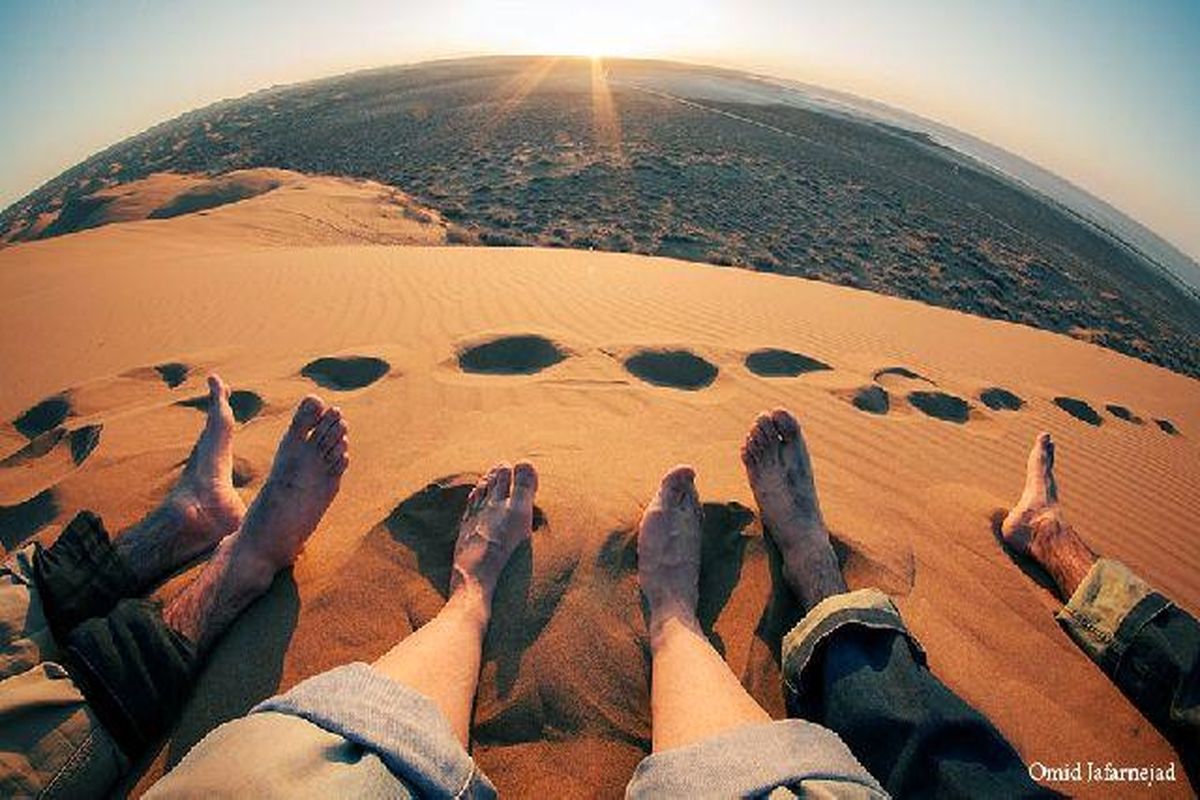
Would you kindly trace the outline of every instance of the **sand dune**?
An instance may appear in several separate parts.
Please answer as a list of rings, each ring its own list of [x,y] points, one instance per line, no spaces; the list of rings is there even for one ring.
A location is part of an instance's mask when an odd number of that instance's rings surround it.
[[[330,246],[328,207],[355,203],[355,185],[305,179],[207,213],[124,223],[0,250],[0,529],[7,549],[32,536],[49,540],[77,508],[94,508],[115,529],[132,523],[169,489],[202,422],[187,400],[200,394],[205,372],[217,368],[241,394],[236,447],[239,481],[248,500],[258,490],[290,408],[307,392],[319,390],[346,411],[355,456],[341,493],[291,575],[281,577],[220,644],[175,734],[139,777],[141,789],[213,726],[278,689],[340,662],[372,659],[436,612],[446,588],[454,526],[473,476],[499,459],[531,458],[542,472],[537,532],[509,568],[488,642],[475,721],[475,755],[503,792],[617,796],[649,744],[648,665],[635,578],[634,524],[662,471],[681,460],[696,465],[707,514],[702,615],[729,664],[770,711],[782,714],[775,648],[793,613],[787,596],[771,593],[771,565],[736,450],[756,411],[782,403],[797,412],[809,438],[821,493],[852,586],[877,585],[893,594],[940,676],[993,719],[1029,760],[1161,763],[1174,757],[1168,746],[1056,626],[1054,600],[1000,550],[991,517],[1018,494],[1028,443],[1040,428],[1055,433],[1066,510],[1096,549],[1124,560],[1191,611],[1199,610],[1200,384],[1189,378],[1062,336],[829,285],[653,258],[556,250]],[[324,207],[326,216],[302,219],[293,203]],[[420,222],[420,235],[442,242],[445,227]],[[270,247],[288,237],[315,246]]]
[[[233,171],[216,177],[173,173],[157,173],[142,179],[108,187],[66,203],[32,230],[20,232],[18,239],[46,239],[112,224],[189,216],[186,228],[171,226],[172,235],[199,236],[231,244],[316,245],[362,243],[389,244],[445,244],[449,226],[436,211],[426,208],[394,188],[370,181],[307,175],[281,169],[257,168]],[[156,224],[135,229],[160,232]]]

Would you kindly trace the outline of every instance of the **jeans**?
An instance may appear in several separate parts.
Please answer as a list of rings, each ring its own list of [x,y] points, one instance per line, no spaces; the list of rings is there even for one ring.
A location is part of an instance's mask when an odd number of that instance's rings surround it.
[[[812,720],[836,732],[889,793],[898,796],[1016,797],[1045,795],[1050,792],[1032,781],[1018,755],[986,718],[955,695],[927,669],[923,651],[888,598],[875,590],[861,590],[825,599],[784,638],[783,649],[785,697],[790,714]],[[1116,561],[1100,558],[1057,617],[1067,632],[1175,748],[1194,789],[1200,782],[1200,624]]]
[[[785,698],[789,714],[816,721],[837,733],[890,794],[897,797],[1022,797],[1055,796],[1032,780],[1019,755],[987,719],[950,690],[928,670],[921,646],[905,627],[894,604],[878,590],[866,589],[830,597],[812,609],[783,640]]]
[[[1070,635],[1138,709],[1174,747],[1194,790],[1200,791],[1200,622],[1152,589],[1120,562],[1099,558],[1057,618]]]

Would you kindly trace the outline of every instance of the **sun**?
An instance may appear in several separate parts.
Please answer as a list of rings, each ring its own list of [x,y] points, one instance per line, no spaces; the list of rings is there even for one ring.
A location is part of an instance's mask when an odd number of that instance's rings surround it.
[[[599,0],[595,2],[565,2],[561,0],[511,0],[503,3],[474,0],[465,7],[462,17],[489,51],[522,54],[560,55],[592,58],[663,57],[677,50],[701,47],[723,31],[717,0]]]

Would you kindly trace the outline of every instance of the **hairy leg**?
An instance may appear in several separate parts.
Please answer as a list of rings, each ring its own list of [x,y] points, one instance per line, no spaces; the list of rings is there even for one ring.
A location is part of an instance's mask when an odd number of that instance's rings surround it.
[[[652,658],[651,701],[653,751],[657,752],[686,745],[739,726],[770,721],[769,715],[750,696],[706,638],[696,617],[701,543],[701,509],[694,484],[694,471],[689,467],[677,467],[666,474],[657,493],[642,517],[638,540],[639,581],[649,608],[649,628]]]
[[[187,563],[206,552],[240,526],[246,510],[232,483],[232,439],[234,420],[228,400],[230,390],[217,375],[208,378],[209,404],[205,426],[189,457],[180,480],[160,505],[140,521],[115,539],[113,545],[135,576],[144,591]]]
[[[237,532],[225,538],[201,574],[170,603],[162,615],[169,626],[193,642],[201,653],[207,651],[234,618],[270,586],[275,574],[292,563],[338,491],[342,475],[348,465],[348,427],[338,408],[328,408],[319,398],[310,396],[301,403],[277,450],[271,473]]]
[[[846,592],[847,587],[831,545],[818,500],[811,460],[798,422],[787,410],[777,409],[772,412],[759,415],[747,436],[742,451],[743,461],[766,531],[777,545],[782,557],[784,579],[807,611],[826,597]]]
[[[1015,551],[1033,559],[1051,575],[1063,599],[1069,599],[1096,561],[1096,557],[1066,520],[1059,502],[1057,483],[1054,474],[1055,446],[1049,433],[1041,433],[1036,439],[1028,457],[1026,479],[1022,495],[1003,521],[1001,530],[1005,543]]]
[[[502,464],[493,468],[472,490],[459,530],[448,602],[434,619],[396,645],[372,666],[384,675],[429,697],[440,709],[464,746],[468,745],[471,716],[481,663],[483,639],[490,619],[492,598],[501,573],[515,549],[531,536],[534,498],[537,488],[537,473],[531,464],[521,462],[514,468]]]

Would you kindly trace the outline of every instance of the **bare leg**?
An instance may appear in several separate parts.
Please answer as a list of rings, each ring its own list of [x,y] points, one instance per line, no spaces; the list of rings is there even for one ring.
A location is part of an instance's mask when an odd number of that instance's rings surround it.
[[[277,451],[269,478],[248,511],[239,530],[222,541],[212,559],[197,578],[176,597],[162,614],[167,624],[193,642],[201,653],[207,651],[225,628],[252,601],[268,588],[276,572],[292,563],[339,489],[341,477],[348,465],[348,428],[338,408],[327,408],[319,398],[310,395],[300,405]]]
[[[472,490],[459,530],[448,602],[434,619],[392,648],[373,665],[380,673],[429,697],[440,709],[464,746],[468,745],[471,716],[481,663],[482,642],[490,619],[492,597],[500,576],[514,550],[531,536],[534,498],[537,488],[537,473],[531,464],[519,462],[514,469],[505,464],[494,467]]]
[[[1050,434],[1042,432],[1036,439],[1028,458],[1025,486],[1021,497],[1005,518],[1001,529],[1005,543],[1015,551],[1033,559],[1051,575],[1063,599],[1069,599],[1096,561],[1096,556],[1085,544],[1065,518],[1059,503],[1057,485],[1053,472],[1055,447]]]
[[[694,470],[682,465],[665,474],[658,492],[642,517],[638,540],[639,581],[649,607],[649,628],[652,658],[651,699],[653,751],[659,751],[683,746],[740,726],[771,721],[769,715],[750,696],[706,638],[696,617],[701,543],[701,510],[694,483]]]
[[[232,483],[232,439],[234,420],[228,401],[229,389],[217,375],[211,375],[208,380],[210,396],[205,427],[191,453],[179,482],[157,508],[114,540],[113,545],[137,578],[144,591],[185,564],[212,548],[220,539],[239,528],[246,510]]]
[[[787,410],[777,409],[769,414],[760,414],[747,436],[742,451],[742,457],[766,530],[778,547],[782,557],[784,578],[805,609],[810,609],[826,597],[846,592],[847,588],[831,545],[819,506],[811,461],[798,422]]]

